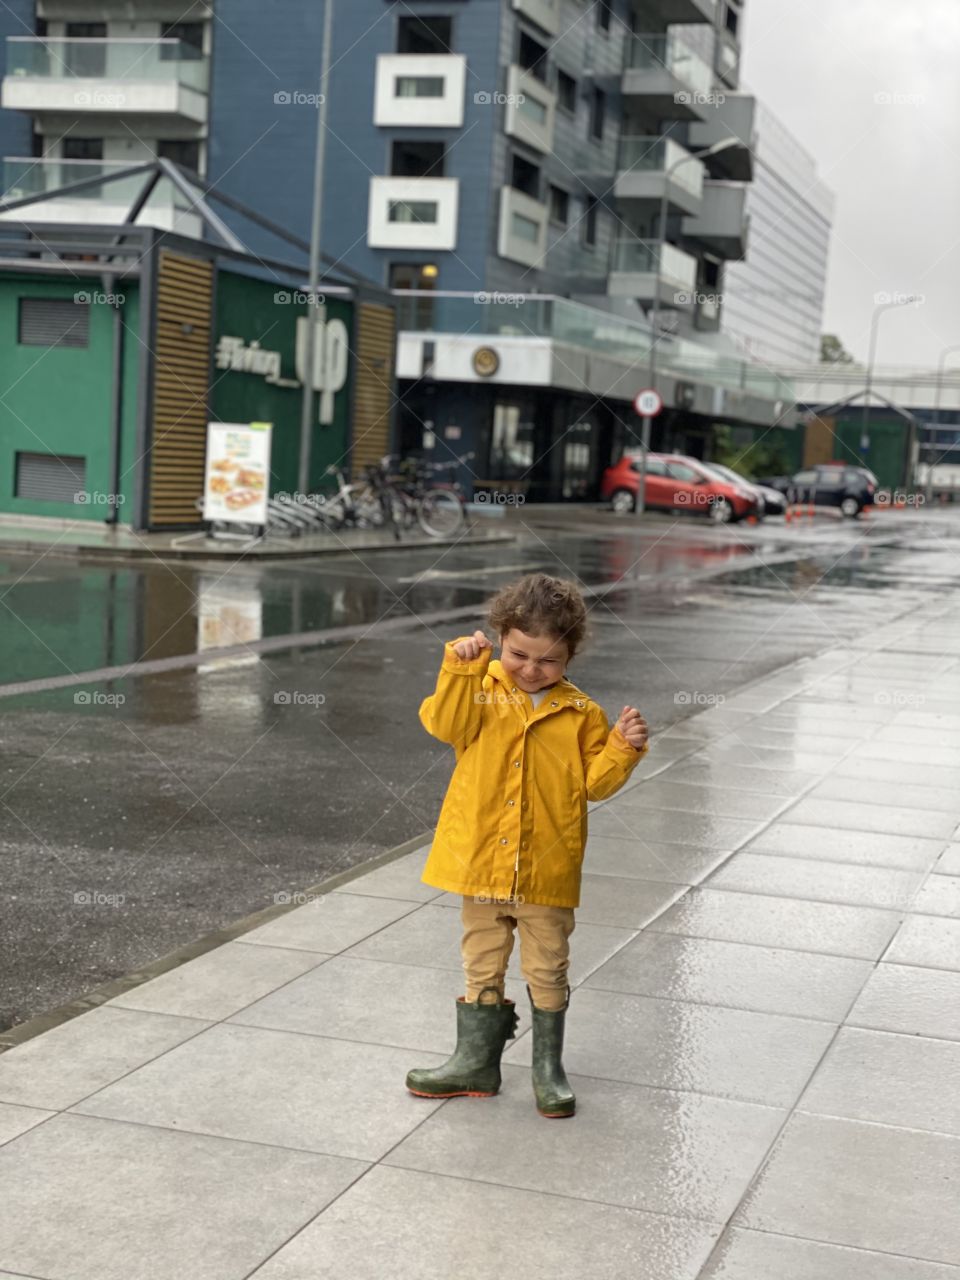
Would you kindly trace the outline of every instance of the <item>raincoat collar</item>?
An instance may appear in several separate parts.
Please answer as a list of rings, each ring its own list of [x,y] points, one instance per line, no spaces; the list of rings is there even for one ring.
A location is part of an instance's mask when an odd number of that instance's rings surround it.
[[[548,695],[533,713],[537,715],[559,709],[550,707],[552,702],[559,702],[561,706],[571,706],[582,712],[586,712],[587,696],[565,676],[546,691]],[[492,659],[488,666],[488,674],[501,684],[506,692],[521,692],[508,675],[499,659]]]

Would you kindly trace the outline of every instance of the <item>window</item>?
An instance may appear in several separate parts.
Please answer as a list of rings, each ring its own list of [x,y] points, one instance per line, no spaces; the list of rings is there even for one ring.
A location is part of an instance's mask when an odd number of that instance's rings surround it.
[[[397,54],[443,54],[451,51],[452,39],[452,18],[448,16],[424,16],[404,15],[398,19]]]
[[[535,200],[540,200],[540,168],[518,155],[513,155],[510,186],[528,196]]]
[[[77,500],[77,494],[86,491],[86,459],[81,456],[67,456],[17,451],[15,461],[15,496],[31,500],[74,504]]]
[[[67,160],[102,160],[104,143],[102,138],[81,138],[70,136],[63,139],[62,144],[62,159]]]
[[[390,263],[388,276],[389,288],[393,289],[422,291],[435,289],[438,273],[437,265],[430,263]]]
[[[389,223],[436,223],[438,219],[438,206],[436,201],[389,201],[388,219]]]
[[[558,106],[565,111],[575,115],[577,102],[577,81],[571,76],[562,70],[558,70],[557,77],[557,84]]]
[[[511,221],[511,235],[536,245],[539,237],[539,224],[535,221],[514,211]]]
[[[727,5],[725,15],[725,25],[727,30],[736,37],[738,30],[740,15],[738,11],[729,5]]]
[[[672,462],[666,465],[666,471],[670,478],[688,483],[696,483],[700,478],[700,474],[684,464]]]
[[[647,475],[662,477],[666,475],[666,466],[662,460],[648,456],[645,471]],[[640,469],[640,460],[636,459],[631,462],[630,466],[632,471],[639,473]]]
[[[68,43],[61,46],[62,72],[66,76],[91,77],[100,77],[106,74],[106,50],[107,24],[103,22],[66,22],[64,32]],[[71,43],[75,41],[83,43]],[[87,43],[93,41],[98,43]]]
[[[407,177],[443,177],[445,150],[444,142],[396,141],[392,142],[390,176]]]
[[[174,22],[163,27],[162,34],[163,38],[180,40],[192,50],[203,53],[204,26],[203,22]],[[174,51],[168,53],[165,49],[161,49],[161,59],[179,56],[182,51],[172,46],[167,46]]]
[[[606,102],[606,94],[599,87],[592,90],[590,125],[590,136],[598,141],[603,139]]]
[[[538,128],[545,128],[547,124],[548,114],[546,106],[529,94],[524,94],[517,105],[517,110],[524,115]]]
[[[394,98],[442,98],[444,94],[445,82],[443,77],[435,77],[397,76],[394,80]]]
[[[82,348],[89,346],[89,306],[66,298],[38,298],[20,297],[19,304],[18,340],[21,345]]]
[[[792,479],[792,483],[797,486],[811,486],[815,484],[817,480],[817,472],[811,469],[811,470],[802,471],[795,474]]]
[[[548,51],[546,47],[522,30],[520,34],[517,64],[524,70],[529,72],[545,84],[547,80],[548,65],[547,58]]]
[[[597,240],[597,216],[598,202],[595,197],[587,196],[585,200],[585,213],[582,224],[583,229],[582,236],[584,246],[592,248],[596,246]]]
[[[599,30],[609,32],[611,24],[612,10],[610,0],[597,0],[596,5],[596,24]]]
[[[551,184],[549,188],[549,212],[550,220],[565,227],[569,219],[569,194],[565,190]]]
[[[156,145],[156,156],[168,159],[185,168],[196,172],[200,171],[200,140],[183,139],[159,140]]]

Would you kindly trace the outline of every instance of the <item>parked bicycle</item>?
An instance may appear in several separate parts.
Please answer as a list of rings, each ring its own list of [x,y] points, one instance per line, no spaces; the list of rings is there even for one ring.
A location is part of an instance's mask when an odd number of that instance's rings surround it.
[[[461,528],[465,521],[465,504],[461,487],[453,480],[443,481],[438,478],[441,473],[464,464],[475,456],[472,452],[448,461],[437,463],[415,458],[400,459],[395,455],[386,455],[378,465],[367,468],[368,480],[378,495],[385,518],[393,524],[396,536],[400,537],[400,531],[418,524],[429,536],[440,537],[451,536]]]

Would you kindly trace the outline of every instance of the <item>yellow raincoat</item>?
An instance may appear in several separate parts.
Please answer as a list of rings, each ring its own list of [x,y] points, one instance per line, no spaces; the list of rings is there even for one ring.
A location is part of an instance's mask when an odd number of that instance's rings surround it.
[[[453,647],[461,638],[447,642],[435,692],[422,702],[418,716],[429,734],[455,747],[456,765],[442,807],[433,843],[421,878],[424,883],[461,895],[500,898],[516,897],[528,903],[568,907],[579,906],[581,870],[587,835],[587,802],[605,799],[621,788],[648,748],[636,750],[616,728],[611,730],[604,710],[565,677],[548,689],[537,709],[528,695],[514,684],[489,648],[473,661],[461,661]]]

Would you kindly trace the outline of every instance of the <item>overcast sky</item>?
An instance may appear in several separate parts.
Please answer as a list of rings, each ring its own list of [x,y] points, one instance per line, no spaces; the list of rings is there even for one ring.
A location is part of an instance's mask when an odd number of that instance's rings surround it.
[[[836,194],[823,331],[837,333],[855,358],[866,359],[870,322],[876,295],[923,294],[926,301],[887,312],[879,321],[878,364],[934,365],[943,346],[960,344],[960,0],[748,0],[745,15],[743,79],[817,159],[821,179]],[[960,351],[948,360],[960,364]]]

